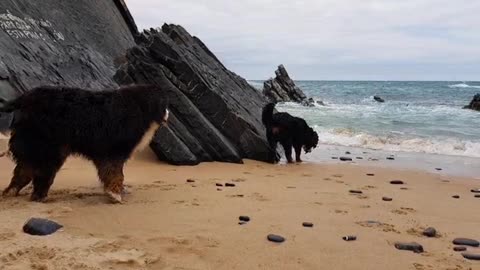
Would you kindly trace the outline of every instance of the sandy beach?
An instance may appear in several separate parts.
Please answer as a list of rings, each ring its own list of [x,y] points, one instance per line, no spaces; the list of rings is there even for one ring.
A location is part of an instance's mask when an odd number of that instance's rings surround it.
[[[480,269],[480,263],[463,259],[460,253],[454,252],[452,240],[457,237],[480,239],[478,224],[480,214],[479,201],[469,190],[480,187],[478,180],[444,176],[440,174],[341,164],[320,165],[309,163],[298,165],[273,165],[251,161],[241,164],[208,163],[193,167],[177,167],[159,163],[149,150],[137,155],[126,166],[125,174],[130,193],[123,205],[111,205],[103,194],[93,166],[80,158],[70,158],[59,173],[46,203],[33,203],[28,201],[28,188],[17,198],[2,198],[0,202],[0,242],[1,248],[0,269]],[[42,217],[54,220],[64,225],[64,229],[50,236],[36,237],[24,234],[20,228],[29,217]],[[417,242],[423,245],[426,253],[420,254],[394,249],[395,241]],[[8,158],[0,158],[1,189],[8,184],[14,164]],[[428,238],[420,235],[423,228],[434,226],[441,235],[435,238]],[[272,233],[286,237],[286,242],[279,244],[268,242],[266,236]],[[244,225],[237,224],[239,215],[248,215],[252,220]],[[390,185],[390,180],[401,179],[407,184],[401,186]],[[341,240],[345,235],[356,235],[358,240],[349,242]],[[314,222],[314,228],[302,227],[303,222]],[[361,195],[348,194],[351,189],[364,191]],[[233,183],[236,187],[218,187],[217,184]],[[393,198],[392,202],[381,201],[384,196]],[[480,249],[468,248],[472,252],[480,253]],[[452,195],[459,195],[461,199],[453,199]]]

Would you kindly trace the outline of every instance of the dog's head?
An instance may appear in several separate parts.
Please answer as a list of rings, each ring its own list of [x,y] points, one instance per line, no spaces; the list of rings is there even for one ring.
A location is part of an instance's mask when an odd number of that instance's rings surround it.
[[[313,149],[317,147],[319,138],[318,139],[318,134],[313,129],[309,127],[306,132],[305,137],[304,145],[303,146],[305,153],[310,153]]]

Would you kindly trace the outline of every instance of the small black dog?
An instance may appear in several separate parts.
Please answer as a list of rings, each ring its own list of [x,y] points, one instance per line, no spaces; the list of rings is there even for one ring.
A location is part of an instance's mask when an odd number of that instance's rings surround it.
[[[292,146],[295,150],[296,158],[296,162],[302,162],[301,157],[302,146],[306,154],[310,152],[317,147],[318,141],[318,134],[310,127],[308,125],[304,119],[292,116],[290,114],[283,112],[274,114],[275,103],[269,103],[263,108],[262,117],[262,122],[266,128],[268,141],[272,152],[271,155],[271,160],[275,163],[279,161],[276,151],[277,142],[280,142],[284,149],[286,157],[289,163],[293,163],[292,156]]]

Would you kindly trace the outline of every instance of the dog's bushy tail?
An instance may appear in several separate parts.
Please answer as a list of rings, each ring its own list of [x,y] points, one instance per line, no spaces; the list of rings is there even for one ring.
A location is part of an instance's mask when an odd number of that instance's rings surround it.
[[[262,115],[262,124],[263,122],[264,126],[268,126],[271,125],[273,117],[273,113],[275,108],[275,103],[269,103],[263,108]]]

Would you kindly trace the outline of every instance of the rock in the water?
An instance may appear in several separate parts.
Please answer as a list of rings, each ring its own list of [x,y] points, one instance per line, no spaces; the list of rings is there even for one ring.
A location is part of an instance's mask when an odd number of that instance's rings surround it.
[[[286,239],[284,237],[277,235],[273,234],[269,234],[267,237],[268,240],[272,242],[281,243],[285,241]]]
[[[400,250],[405,250],[412,251],[416,253],[423,253],[424,251],[423,246],[415,242],[408,243],[398,242],[394,244],[395,247]]]
[[[385,159],[390,160],[395,160],[395,158],[393,157],[388,157]]]
[[[425,229],[422,234],[425,236],[430,237],[435,237],[437,234],[437,232],[435,228],[431,227],[430,227],[426,229]]]
[[[462,255],[465,259],[472,260],[480,260],[480,254],[468,253],[462,253]]]
[[[382,200],[388,202],[394,201],[393,200],[393,199],[388,197],[383,197]]]
[[[453,244],[457,245],[470,246],[475,247],[479,247],[480,245],[479,241],[473,239],[463,238],[457,238],[453,240]]]
[[[40,236],[44,236],[52,234],[63,227],[63,225],[61,225],[53,221],[47,219],[37,218],[31,218],[23,227],[23,231],[28,234],[33,235]]]
[[[245,222],[249,222],[250,221],[250,217],[246,216],[241,216],[240,215],[239,220]]]
[[[315,225],[313,223],[309,222],[303,222],[302,225],[304,227],[312,227]]]
[[[386,102],[385,101],[384,99],[378,96],[375,96],[373,97],[375,101],[382,103]]]
[[[361,160],[363,160],[363,157],[356,157],[356,159]]]
[[[270,149],[266,139],[265,129],[261,121],[262,108],[267,103],[267,99],[244,79],[227,69],[199,38],[190,35],[182,26],[164,24],[162,28],[145,31],[137,38],[137,45],[126,52],[126,60],[120,67],[114,77],[119,84],[124,85],[135,83],[161,85],[169,98],[170,116],[168,125],[160,127],[150,145],[159,159],[175,165],[195,165],[201,162],[214,161],[241,163],[243,158],[273,162]]]
[[[480,93],[474,96],[473,99],[470,104],[464,107],[465,109],[469,109],[473,110],[480,111]]]
[[[463,246],[455,246],[453,249],[454,251],[459,252],[466,251],[467,249],[467,247]]]
[[[391,183],[389,184],[396,185],[402,185],[405,183],[403,181],[399,180],[393,180],[389,182]]]
[[[333,160],[338,160],[340,158],[336,157],[332,157]]]
[[[435,168],[435,170],[440,171],[444,170],[441,168]]]
[[[340,157],[340,160],[343,161],[353,161],[353,159],[349,157]]]
[[[276,77],[268,80],[264,82],[263,94],[271,101],[276,103],[279,102],[296,102],[306,106],[314,106],[314,99],[308,99],[301,89],[297,86],[295,84],[288,74],[284,66],[280,65],[276,71]]]
[[[344,153],[347,155],[351,155],[351,152],[348,151]]]

